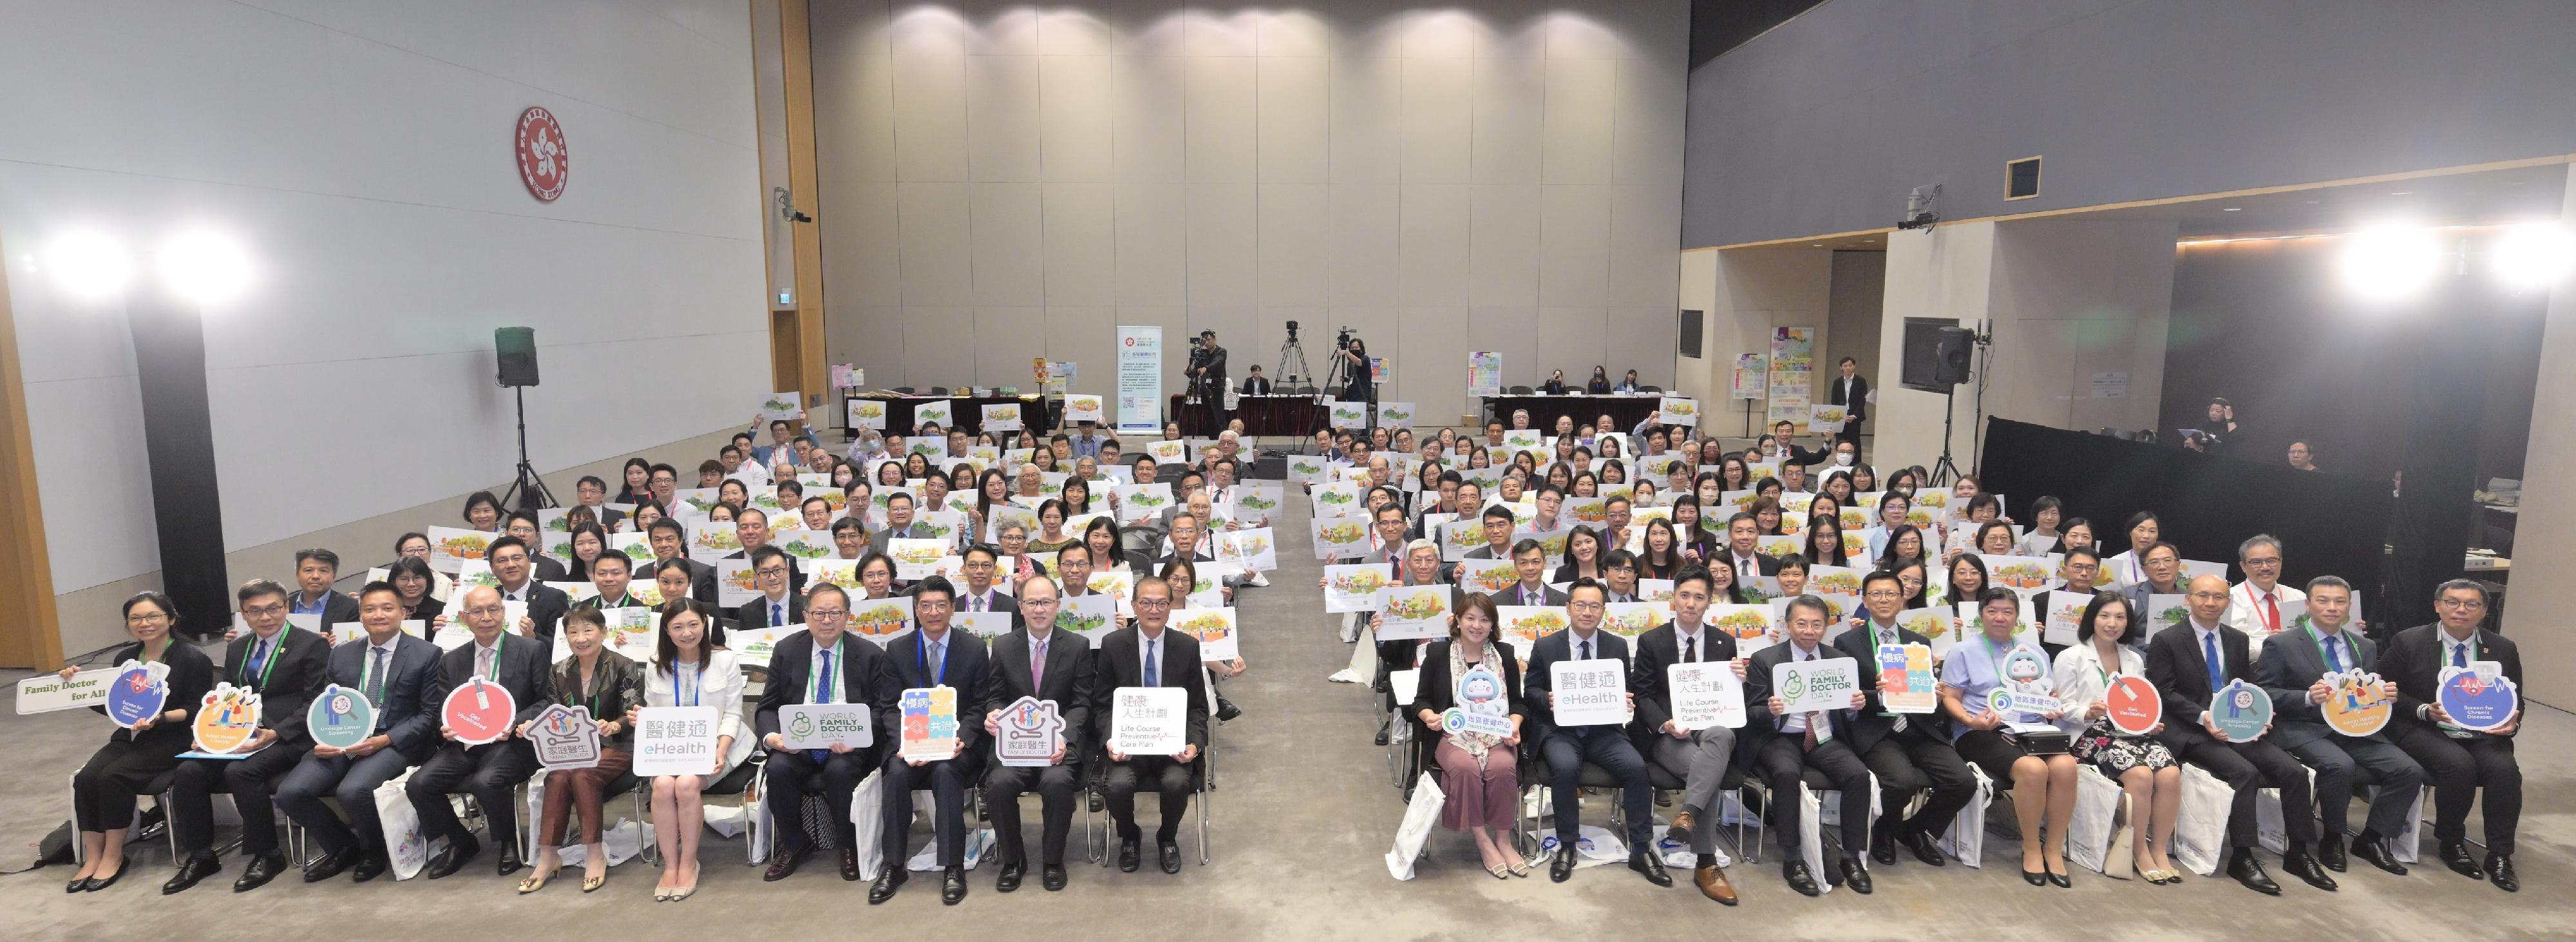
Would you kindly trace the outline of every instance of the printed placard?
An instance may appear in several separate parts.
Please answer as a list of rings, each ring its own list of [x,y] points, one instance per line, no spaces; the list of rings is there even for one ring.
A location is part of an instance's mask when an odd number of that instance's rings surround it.
[[[431,526],[426,529],[431,546],[429,563],[436,571],[455,574],[464,560],[483,560],[490,544],[502,536],[497,532],[484,532],[458,528]]]
[[[1367,414],[1368,404],[1364,402],[1345,402],[1334,400],[1327,402],[1332,429],[1359,429],[1367,427]]]
[[[1103,414],[1103,397],[1099,395],[1078,394],[1065,396],[1063,411],[1064,422],[1077,423],[1087,421],[1097,423],[1105,421]]]
[[[1539,639],[1570,627],[1566,609],[1561,606],[1525,606],[1497,605],[1497,614],[1502,623],[1498,635],[1513,644],[1517,650],[1528,651]]]
[[[1314,515],[1318,518],[1349,516],[1358,516],[1365,505],[1361,502],[1363,487],[1356,481],[1342,481],[1329,484],[1317,485],[1311,491]]]
[[[1170,618],[1170,628],[1198,639],[1201,659],[1207,661],[1229,661],[1239,657],[1239,633],[1235,609],[1223,607],[1191,607],[1174,610]]]
[[[1173,506],[1175,497],[1168,482],[1157,482],[1146,484],[1121,485],[1113,489],[1117,507],[1116,520],[1122,526],[1153,519],[1163,509]]]
[[[1187,441],[1179,440],[1153,440],[1145,443],[1144,452],[1158,464],[1187,464],[1189,454]]]
[[[1220,534],[1218,540],[1218,553],[1220,561],[1232,563],[1252,572],[1265,572],[1277,570],[1278,565],[1272,531],[1268,526]]]
[[[109,702],[113,683],[120,673],[119,668],[103,668],[76,672],[69,680],[52,673],[43,673],[22,680],[17,684],[16,711],[18,715],[24,715],[93,706],[103,706]]]
[[[1822,596],[1859,596],[1861,592],[1861,581],[1865,573],[1858,569],[1835,565],[1813,564],[1811,560],[1805,592]]]
[[[2395,697],[2388,695],[2383,678],[2370,671],[2352,670],[2326,673],[2319,679],[2330,687],[2327,699],[2319,705],[2322,717],[2328,727],[2345,736],[2363,737],[2377,733],[2384,728],[2394,714]]]
[[[1666,668],[1668,689],[1671,695],[1673,723],[1684,731],[1695,731],[1712,727],[1742,728],[1748,720],[1740,678],[1735,677],[1731,661],[1704,661],[1693,663],[1674,663]]]
[[[1856,661],[1848,656],[1804,661],[1791,659],[1773,666],[1773,693],[1784,701],[1784,713],[1801,713],[1850,708],[1853,694],[1859,690]]]
[[[221,755],[240,751],[255,738],[261,712],[261,696],[254,688],[237,687],[228,682],[218,682],[203,698],[192,722],[195,750],[202,753]]]
[[[1600,630],[1632,639],[1673,618],[1669,603],[1645,601],[1607,603]]]
[[[1006,612],[952,612],[951,627],[966,634],[983,640],[988,643],[993,639],[1009,634],[1013,629],[1016,615]]]
[[[1606,526],[1609,517],[1606,497],[1569,497],[1564,499],[1561,511],[1565,519],[1576,525],[1590,526],[1597,530]]]
[[[913,599],[908,596],[891,596],[880,599],[865,599],[854,596],[850,600],[851,614],[845,631],[866,639],[882,647],[912,631]]]
[[[170,669],[166,661],[144,663],[129,659],[118,667],[108,695],[107,714],[118,726],[130,729],[140,722],[160,716],[164,711],[169,690],[166,679]]]
[[[1487,595],[1508,590],[1519,584],[1518,571],[1509,559],[1467,559],[1459,562],[1455,569],[1455,577],[1463,590]]]
[[[946,540],[931,538],[894,538],[888,541],[888,553],[896,563],[898,579],[909,582],[925,579],[936,574],[936,568],[941,558],[947,554],[949,545]]]
[[[902,690],[899,699],[901,739],[899,748],[901,756],[907,760],[936,761],[954,758],[959,748],[957,690],[951,686]]]
[[[2481,661],[2466,669],[2445,666],[2436,694],[2437,703],[2450,718],[2450,724],[2469,730],[2484,732],[2500,728],[2513,719],[2520,706],[2518,688],[2509,677],[2503,676],[2497,662]]]
[[[1807,423],[1807,431],[1812,434],[1835,434],[1842,432],[1848,419],[1847,407],[1843,405],[1823,404],[1811,404],[1809,417]]]
[[[1312,455],[1290,455],[1288,459],[1289,480],[1300,484],[1316,481],[1324,476],[1328,463],[1322,456]]]
[[[2273,704],[2261,688],[2238,678],[2216,691],[2210,707],[2210,722],[2226,741],[2242,743],[2258,740],[2273,719]]]
[[[575,769],[596,767],[601,757],[601,744],[598,727],[587,706],[570,706],[551,704],[536,716],[526,735],[533,745],[538,763],[544,769]]]
[[[902,430],[908,433],[925,426],[936,425],[944,429],[953,425],[952,415],[953,401],[948,399],[916,400],[913,413],[913,429]]]
[[[1023,428],[1021,414],[1021,403],[1008,403],[988,404],[981,406],[981,430],[988,432],[1018,431]]]
[[[1378,405],[1379,426],[1400,429],[1412,427],[1416,411],[1416,404],[1411,402],[1391,402],[1381,401]]]
[[[1736,641],[1738,657],[1749,657],[1753,653],[1776,643],[1770,606],[1766,604],[1719,603],[1710,605],[1705,617],[1709,626],[1730,636]]]
[[[1105,745],[1111,751],[1126,755],[1177,755],[1186,745],[1187,691],[1173,687],[1120,687],[1113,690],[1110,738]]]
[[[802,418],[801,397],[800,393],[791,391],[771,393],[763,398],[758,408],[763,420],[793,420]]]
[[[689,540],[687,554],[690,560],[712,565],[742,549],[736,525],[730,522],[691,522],[686,525]]]
[[[789,749],[827,749],[836,744],[852,749],[863,749],[873,745],[873,728],[869,705],[862,703],[834,703],[830,704],[792,704],[779,707],[779,732],[782,746]]]
[[[719,710],[713,706],[673,707],[643,707],[638,710],[632,755],[632,773],[640,777],[713,774],[722,756],[716,749],[718,736],[726,732],[719,728]]]
[[[442,704],[441,721],[457,740],[471,747],[505,738],[510,733],[517,707],[513,695],[504,687],[477,675],[453,688]]]
[[[1555,725],[1562,727],[1625,724],[1631,714],[1626,701],[1626,670],[1624,662],[1615,658],[1561,661],[1551,665],[1552,714]]]
[[[1934,712],[1938,704],[1937,690],[1938,679],[1931,650],[1927,644],[1880,644],[1877,649],[1881,702],[1886,710],[1896,713],[1926,714]]]
[[[2164,629],[2184,625],[2189,621],[2189,611],[2185,594],[2148,594],[2146,610],[2138,615],[2146,623],[2143,637],[2150,638]]]
[[[1235,523],[1246,528],[1268,527],[1275,522],[1284,502],[1284,487],[1277,482],[1246,482],[1235,487],[1232,492],[1230,517]]]
[[[1309,521],[1317,559],[1347,558],[1362,555],[1369,550],[1368,531],[1358,517],[1318,517]]]
[[[2162,703],[2160,693],[2149,680],[2139,675],[2121,674],[2113,676],[2106,689],[2104,701],[2108,720],[2115,731],[2126,735],[2141,736],[2150,734],[2161,722]]]
[[[2048,644],[2071,645],[2079,643],[2080,626],[2083,613],[2093,600],[2093,593],[2057,590],[2045,593],[2046,605],[2043,638]]]
[[[1482,528],[1481,519],[1467,518],[1441,521],[1435,526],[1443,560],[1449,562],[1460,562],[1465,560],[1465,554],[1488,544]]]
[[[1044,767],[1054,764],[1055,753],[1063,747],[1062,731],[1065,724],[1057,702],[1024,695],[996,714],[995,757],[1003,767]]]
[[[2042,589],[2054,584],[2056,568],[2046,557],[1980,554],[1982,561],[1987,565],[1990,583],[2025,592]]]
[[[1696,400],[1684,397],[1663,396],[1659,398],[1658,410],[1659,422],[1668,426],[1696,427],[1699,416]]]
[[[777,626],[755,630],[727,631],[725,635],[725,645],[734,652],[739,665],[748,668],[767,668],[778,640],[805,628],[801,625]]]
[[[863,398],[856,398],[848,401],[846,426],[853,429],[870,429],[882,431],[886,428],[886,405],[882,400]]]
[[[1054,624],[1054,629],[1082,637],[1090,647],[1097,647],[1101,640],[1116,628],[1116,600],[1107,595],[1096,592],[1087,592],[1081,596],[1061,596]]]
[[[1323,576],[1327,613],[1377,611],[1380,591],[1394,582],[1385,563],[1326,565]]]
[[[1374,635],[1380,641],[1409,640],[1434,640],[1448,636],[1450,616],[1450,601],[1454,590],[1451,586],[1434,584],[1390,587],[1379,590],[1376,608],[1383,618]]]
[[[761,595],[757,588],[751,559],[717,559],[712,564],[716,570],[719,593],[718,603],[725,608],[735,608]]]

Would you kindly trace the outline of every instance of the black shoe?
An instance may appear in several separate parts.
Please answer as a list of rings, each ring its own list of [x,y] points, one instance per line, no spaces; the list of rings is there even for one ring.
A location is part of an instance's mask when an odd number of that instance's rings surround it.
[[[365,853],[352,869],[351,873],[354,883],[365,883],[382,875],[390,869],[389,857],[382,853]]]
[[[1118,860],[1119,869],[1123,872],[1132,873],[1138,871],[1140,864],[1140,838],[1121,838]]]
[[[2071,889],[2071,874],[2061,873],[2050,870],[2045,873],[2045,878],[2048,883],[2059,888]]]
[[[2325,869],[2337,873],[2347,872],[2348,863],[2345,841],[2339,833],[2325,837],[2319,842],[2315,856]]]
[[[1938,848],[1935,836],[1928,831],[1917,829],[1909,829],[1900,839],[1919,862],[1929,866],[1939,867],[1946,865],[1946,859]]]
[[[1884,866],[1893,865],[1897,860],[1895,849],[1895,835],[1892,828],[1881,828],[1871,837],[1869,853],[1870,858],[1878,864]]]
[[[310,883],[322,882],[340,874],[361,862],[364,858],[363,850],[354,847],[343,851],[329,852],[307,863],[303,869],[303,882]]]
[[[1647,882],[1659,887],[1670,887],[1673,881],[1659,856],[1645,849],[1633,850],[1627,864],[1629,868],[1642,874]]]
[[[1050,863],[1042,866],[1041,875],[1041,886],[1050,893],[1063,890],[1067,883],[1067,871],[1065,865],[1058,863]]]
[[[1858,854],[1846,854],[1839,859],[1838,868],[1845,886],[1858,894],[1867,895],[1872,892],[1873,884]]]
[[[1105,809],[1105,800],[1103,792],[1098,789],[1090,789],[1088,793],[1088,811],[1093,814],[1103,813]]]
[[[514,842],[510,841],[502,841],[496,865],[496,874],[505,877],[516,873],[523,865]]]
[[[1373,745],[1378,746],[1387,746],[1390,738],[1389,729],[1387,725],[1381,725],[1378,729],[1374,736]]]
[[[424,875],[429,879],[439,879],[454,874],[480,852],[479,842],[469,834],[460,834],[450,840],[448,846],[432,858],[425,869]]]
[[[1803,896],[1814,897],[1820,895],[1821,890],[1812,874],[1802,860],[1790,859],[1783,866],[1783,877],[1789,887]],[[1790,852],[1784,848],[1784,854]]]
[[[2446,865],[2455,872],[2472,879],[2485,879],[2485,874],[2467,848],[2465,842],[2443,842],[2440,848],[2440,855]]]
[[[219,873],[220,868],[217,859],[211,855],[190,856],[181,863],[176,873],[161,888],[162,895],[171,895],[190,889],[203,879]]]
[[[2023,870],[2021,875],[2025,882],[2034,887],[2046,886],[2048,882],[2047,874],[2043,872],[2038,872]]]
[[[2351,852],[2373,866],[2396,875],[2406,875],[2410,870],[2395,859],[2386,839],[2366,830],[2354,840],[2351,846]]]
[[[283,854],[272,853],[253,857],[233,886],[233,891],[237,893],[247,892],[266,884],[287,869],[287,861]]]
[[[811,850],[810,845],[801,843],[791,849],[784,846],[773,849],[771,860],[763,875],[764,881],[779,881],[793,874]]]
[[[2519,892],[2519,882],[2508,855],[2490,853],[2486,861],[2486,868],[2489,874],[2488,878],[2493,885],[2506,892]]]
[[[1569,880],[1574,870],[1574,851],[1572,846],[1562,844],[1550,864],[1550,880],[1561,883]]]
[[[908,874],[902,862],[898,861],[886,861],[868,893],[867,900],[870,905],[880,905],[891,899],[899,889],[908,879]]]
[[[132,866],[130,861],[124,863],[117,872],[102,878],[94,876],[82,882],[83,890],[87,892],[95,892],[103,890],[111,886],[121,878],[122,874]]]
[[[1016,891],[1021,885],[1024,877],[1025,863],[1021,861],[1014,861],[1003,865],[997,878],[995,888],[997,892],[1008,893]]]
[[[2280,887],[2268,874],[2250,850],[2238,850],[2227,867],[2228,874],[2246,887],[2266,895],[2275,896],[2280,895]]]
[[[2338,885],[2322,865],[2320,860],[2314,855],[2294,848],[2283,856],[2283,865],[2288,871],[2313,887],[2330,892],[2338,890]]]
[[[84,892],[87,888],[90,878],[84,877],[76,877],[66,882],[66,894]]]
[[[1240,717],[1242,713],[1241,709],[1232,701],[1221,696],[1217,700],[1217,709],[1214,716],[1221,722],[1229,722]]]
[[[1158,853],[1161,869],[1167,874],[1179,874],[1181,867],[1181,856],[1176,840],[1169,838],[1158,837]]]
[[[852,839],[844,839],[839,850],[839,869],[841,877],[847,882],[857,882],[862,877],[857,848]]]
[[[953,906],[959,904],[965,898],[968,889],[963,865],[952,865],[944,868],[942,891],[942,904]]]

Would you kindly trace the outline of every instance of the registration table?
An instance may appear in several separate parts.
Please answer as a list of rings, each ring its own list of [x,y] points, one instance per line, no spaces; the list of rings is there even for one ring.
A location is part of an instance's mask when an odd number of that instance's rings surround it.
[[[1322,397],[1315,395],[1245,395],[1237,397],[1237,408],[1223,417],[1243,420],[1248,435],[1309,437],[1327,425]],[[1208,411],[1201,405],[1187,405],[1185,395],[1176,394],[1170,397],[1167,415],[1176,416],[1185,435],[1196,437],[1212,437],[1222,431],[1222,426],[1211,427]]]
[[[1570,417],[1577,426],[1589,425],[1602,414],[1609,414],[1621,432],[1626,432],[1642,422],[1659,407],[1660,394],[1634,394],[1502,395],[1484,397],[1488,421],[1501,421],[1508,427],[1515,411],[1525,409],[1531,414],[1531,428],[1551,430],[1558,415]]]
[[[841,419],[847,423],[849,403],[860,400],[884,402],[886,409],[885,433],[910,435],[915,430],[914,409],[921,404],[942,401],[950,402],[955,427],[972,435],[981,433],[982,406],[1009,403],[1022,404],[1022,421],[1028,430],[1041,433],[1051,431],[1052,425],[1044,398],[1037,395],[1009,397],[936,396],[871,393],[856,395],[844,395]]]

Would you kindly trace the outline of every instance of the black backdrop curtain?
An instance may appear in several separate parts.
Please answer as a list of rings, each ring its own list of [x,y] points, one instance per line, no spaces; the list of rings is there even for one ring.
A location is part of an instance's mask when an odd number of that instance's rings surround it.
[[[2241,461],[2089,433],[1989,418],[1978,476],[1985,490],[2006,495],[2008,515],[2027,526],[2033,500],[2054,495],[2065,505],[2065,516],[2090,519],[2107,556],[2128,548],[2122,526],[2137,511],[2151,510],[2158,514],[2162,538],[2180,548],[2185,558],[2227,563],[2232,582],[2244,577],[2234,566],[2240,541],[2262,532],[2280,538],[2284,547],[2284,581],[2298,587],[2316,575],[2337,575],[2352,583],[2364,600],[2364,618],[2384,628],[2377,609],[2392,498],[2384,483],[2296,470],[2282,463]]]

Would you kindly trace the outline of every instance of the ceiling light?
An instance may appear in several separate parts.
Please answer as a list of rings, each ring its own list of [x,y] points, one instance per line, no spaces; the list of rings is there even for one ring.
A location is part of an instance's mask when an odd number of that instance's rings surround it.
[[[2237,212],[2241,211],[2241,207],[2227,207],[2222,208],[2222,212]]]
[[[2346,288],[2370,300],[2391,301],[2414,295],[2427,287],[2437,272],[2442,251],[2430,231],[2420,229],[2380,228],[2356,233],[2344,247],[2336,265]]]
[[[2515,288],[2547,288],[2565,275],[2576,258],[2576,241],[2563,226],[2553,223],[2529,223],[2508,228],[2495,242],[2490,253],[2490,262],[2493,273],[2501,281]]]
[[[198,304],[220,303],[236,297],[251,284],[253,273],[250,258],[238,241],[216,231],[200,229],[183,232],[164,243],[157,257],[158,271],[168,287],[183,298]]]
[[[46,262],[59,286],[65,291],[83,300],[98,301],[113,298],[123,291],[133,274],[133,261],[122,244],[103,231],[83,230],[66,234],[56,239],[46,252]]]

